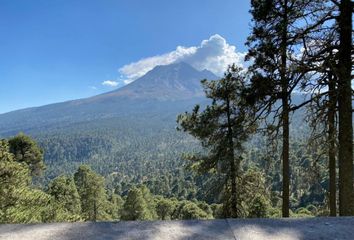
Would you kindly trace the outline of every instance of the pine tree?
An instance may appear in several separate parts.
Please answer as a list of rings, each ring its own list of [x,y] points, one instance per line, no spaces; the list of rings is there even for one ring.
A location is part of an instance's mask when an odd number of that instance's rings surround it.
[[[349,0],[341,0],[339,3],[339,15],[338,19],[339,37],[340,43],[338,55],[339,55],[338,68],[338,107],[339,123],[338,130],[339,152],[338,158],[339,164],[339,211],[341,216],[354,215],[354,200],[353,177],[353,141],[352,108],[352,103],[353,91],[351,87],[352,75],[352,49],[352,16],[354,3]]]
[[[112,192],[109,196],[109,201],[108,214],[110,215],[113,220],[117,220],[121,218],[122,210],[124,202],[124,200],[117,194]]]
[[[30,170],[28,166],[15,161],[14,156],[10,151],[8,142],[5,140],[0,140],[0,223],[25,223],[42,222],[43,218],[42,217],[47,208],[46,208],[50,201],[50,196],[39,190],[31,188],[30,183],[31,181]]]
[[[303,36],[305,58],[304,69],[305,72],[315,71],[316,75],[308,80],[304,85],[315,93],[310,100],[314,102],[312,106],[315,110],[311,112],[311,117],[318,123],[322,121],[327,123],[327,136],[330,183],[330,214],[336,217],[336,155],[337,151],[336,144],[336,138],[338,135],[339,195],[339,211],[340,215],[354,215],[353,192],[353,160],[352,93],[351,85],[352,57],[352,15],[354,3],[351,0],[331,1],[326,0],[319,3],[321,4],[312,6],[312,11],[316,12],[312,20],[315,24],[317,28],[311,28],[313,32],[309,32],[308,36]],[[339,118],[337,122],[335,121],[337,114]]]
[[[146,185],[142,184],[140,185],[138,185],[139,190],[142,192],[143,198],[145,201],[147,206],[148,214],[150,219],[157,219],[156,206],[156,202],[153,195],[151,194],[150,190]]]
[[[33,139],[28,136],[23,134],[24,133],[21,133],[16,136],[8,140],[10,148],[10,152],[14,154],[15,160],[21,163],[22,162],[26,163],[29,167],[31,171],[31,175],[40,175],[45,168],[45,166],[43,160],[43,151]]]
[[[81,203],[81,216],[86,220],[94,221],[101,220],[108,220],[111,218],[107,212],[109,204],[105,188],[104,178],[93,171],[89,166],[85,165],[81,165],[78,169],[74,175],[74,180],[80,197]]]
[[[212,99],[212,104],[207,106],[202,112],[198,104],[191,113],[186,112],[185,114],[179,115],[177,120],[181,130],[187,132],[201,141],[203,147],[208,151],[206,156],[200,155],[191,155],[186,157],[192,161],[192,167],[201,172],[216,171],[225,178],[225,190],[231,185],[230,204],[231,210],[230,217],[238,217],[237,202],[237,180],[242,150],[242,145],[247,138],[252,129],[247,122],[247,119],[253,119],[249,116],[252,111],[248,111],[243,107],[243,98],[241,98],[245,83],[245,77],[240,68],[233,66],[228,69],[224,78],[217,81],[211,81],[203,80],[202,82],[207,98]]]
[[[316,25],[306,25],[308,18],[312,18],[310,6],[318,1],[304,0],[305,1],[292,0],[253,0],[251,3],[251,11],[253,23],[253,30],[247,42],[249,47],[249,51],[246,59],[253,61],[249,69],[253,73],[252,86],[247,97],[250,104],[257,106],[257,110],[258,116],[255,118],[265,120],[267,133],[275,139],[281,132],[282,144],[282,173],[283,177],[282,186],[282,213],[283,217],[289,217],[290,197],[290,177],[289,144],[290,134],[289,130],[290,122],[290,113],[301,106],[292,106],[291,101],[293,91],[297,89],[301,81],[304,77],[305,73],[299,70],[297,64],[298,60],[296,56],[302,44],[301,38]],[[268,121],[271,116],[274,120],[269,123]]]
[[[174,202],[169,199],[163,198],[161,198],[157,200],[156,208],[156,212],[159,218],[159,219],[163,220],[167,220],[171,218],[171,215],[173,211],[175,206],[174,207]]]
[[[148,208],[148,206],[145,200],[142,192],[141,189],[140,189],[136,187],[132,187],[129,191],[123,207],[121,220],[151,220],[152,218],[151,214]]]
[[[52,212],[53,216],[51,221],[72,221],[80,219],[81,209],[80,197],[77,190],[76,186],[72,177],[63,176],[59,176],[50,182],[48,188],[47,193],[51,195],[53,198],[52,204],[54,208]]]

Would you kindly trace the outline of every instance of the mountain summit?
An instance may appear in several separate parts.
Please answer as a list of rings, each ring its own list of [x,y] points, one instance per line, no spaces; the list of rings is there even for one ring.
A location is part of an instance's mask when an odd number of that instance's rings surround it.
[[[218,77],[208,70],[198,71],[190,65],[184,62],[180,62],[168,65],[161,65],[157,66],[145,74],[145,75],[131,83],[123,87],[111,92],[99,95],[89,100],[105,99],[115,97],[133,99],[177,100],[186,99],[203,96],[204,94],[200,81],[204,79],[214,80],[218,78]]]

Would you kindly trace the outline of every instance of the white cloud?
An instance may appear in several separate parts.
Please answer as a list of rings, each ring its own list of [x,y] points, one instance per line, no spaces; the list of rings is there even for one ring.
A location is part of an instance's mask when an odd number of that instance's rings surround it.
[[[109,80],[105,80],[107,81],[103,81],[102,84],[102,85],[111,87],[115,87],[118,86],[118,82],[117,81]]]
[[[129,78],[131,79],[127,79],[123,80],[124,85],[125,84],[128,84],[134,81],[136,79]]]
[[[203,40],[199,46],[186,47],[178,46],[174,51],[164,54],[146,58],[140,60],[123,66],[118,70],[125,78],[124,83],[127,84],[142,76],[153,68],[158,65],[167,65],[176,62],[182,61],[188,63],[199,70],[207,69],[220,76],[224,73],[228,65],[235,63],[236,65],[243,66],[245,53],[237,52],[235,46],[228,44],[222,36],[216,34],[205,40]]]
[[[93,90],[97,90],[97,87],[93,86],[89,86],[90,89]]]

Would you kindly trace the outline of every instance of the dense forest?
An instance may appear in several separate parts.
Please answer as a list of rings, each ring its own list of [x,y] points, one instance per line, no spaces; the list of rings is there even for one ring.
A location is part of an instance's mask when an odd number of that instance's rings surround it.
[[[352,86],[352,22],[353,2],[349,0],[304,1],[288,0],[251,0],[252,30],[246,42],[248,67],[244,69],[234,65],[225,70],[224,76],[219,79],[200,79],[206,97],[193,107],[187,104],[169,103],[177,108],[173,111],[167,111],[168,105],[161,106],[162,111],[167,113],[140,111],[99,120],[94,119],[67,125],[58,125],[50,130],[30,129],[24,134],[4,138],[0,143],[0,223],[75,221],[198,219],[252,217],[354,216]]]
[[[196,199],[198,183],[207,180],[215,183],[218,179],[212,175],[199,177],[195,176],[180,180],[182,183],[187,182],[186,187],[176,184],[174,189],[170,189],[168,183],[173,177],[165,174],[165,179],[148,179],[139,184],[129,185],[114,180],[108,185],[106,179],[94,171],[87,165],[80,165],[72,175],[61,175],[56,177],[45,186],[36,186],[34,182],[43,172],[45,168],[43,161],[43,152],[35,141],[26,135],[21,134],[10,139],[1,141],[1,205],[0,218],[2,223],[77,221],[142,220],[198,219],[222,218],[228,216],[227,211],[219,201],[212,199],[208,202]],[[243,217],[280,217],[281,213],[276,206],[280,196],[272,195],[270,189],[266,187],[266,175],[254,167],[247,170],[239,180],[242,187],[240,201]],[[321,214],[327,214],[322,209],[314,205],[296,208],[291,216],[311,216]],[[178,188],[185,193],[180,195]],[[211,186],[205,188],[210,190]],[[199,196],[201,199],[205,196]]]

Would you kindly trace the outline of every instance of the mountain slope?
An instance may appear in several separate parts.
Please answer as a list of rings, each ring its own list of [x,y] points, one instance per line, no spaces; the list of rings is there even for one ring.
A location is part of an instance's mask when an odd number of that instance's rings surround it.
[[[200,82],[203,79],[217,79],[217,77],[212,73],[206,70],[202,71],[198,71],[185,62],[178,63],[156,67],[137,80],[117,90],[88,99],[95,101],[112,98],[120,98],[120,97],[132,99],[178,100],[194,98],[194,97],[203,96],[203,91]]]

